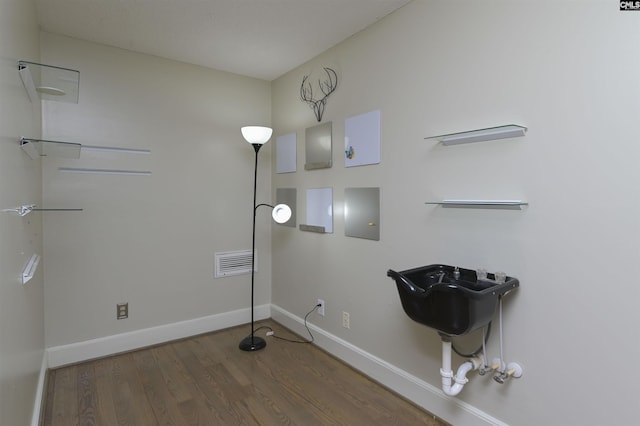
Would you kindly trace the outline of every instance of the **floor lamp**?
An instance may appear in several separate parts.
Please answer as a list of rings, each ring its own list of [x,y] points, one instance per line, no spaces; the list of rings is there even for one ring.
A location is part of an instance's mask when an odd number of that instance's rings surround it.
[[[259,206],[266,206],[272,208],[272,218],[278,223],[286,223],[290,218],[292,213],[290,207],[285,204],[279,204],[275,206],[262,203],[256,205],[258,152],[261,147],[270,139],[272,132],[271,128],[259,126],[246,126],[241,129],[244,139],[253,146],[255,153],[254,180],[253,205],[253,223],[251,261],[251,334],[242,340],[239,345],[239,348],[244,351],[256,351],[262,349],[266,346],[266,341],[262,338],[254,335],[254,289],[255,267],[255,250],[256,228],[256,213]]]

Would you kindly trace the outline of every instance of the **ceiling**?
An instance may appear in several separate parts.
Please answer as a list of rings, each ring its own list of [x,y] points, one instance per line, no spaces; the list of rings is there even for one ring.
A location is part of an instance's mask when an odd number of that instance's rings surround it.
[[[266,80],[271,81],[351,36],[412,0],[36,0],[41,30],[103,44]]]

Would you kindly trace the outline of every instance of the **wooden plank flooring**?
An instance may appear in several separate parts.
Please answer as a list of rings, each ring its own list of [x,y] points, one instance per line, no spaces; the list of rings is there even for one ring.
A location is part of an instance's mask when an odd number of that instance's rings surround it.
[[[42,426],[101,425],[162,426],[239,425],[415,425],[442,426],[446,424],[357,372],[313,345],[288,342],[267,337],[267,347],[260,352],[244,352],[238,349],[238,342],[249,333],[249,326],[242,326],[127,353],[49,371]],[[277,336],[299,339],[274,321],[269,320],[259,323],[273,328]]]

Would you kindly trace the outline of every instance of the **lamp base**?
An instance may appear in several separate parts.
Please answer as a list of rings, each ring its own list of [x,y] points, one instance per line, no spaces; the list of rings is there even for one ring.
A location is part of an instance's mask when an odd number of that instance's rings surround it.
[[[257,351],[262,349],[266,347],[266,341],[262,338],[254,335],[250,335],[243,339],[240,343],[239,348],[244,351]]]

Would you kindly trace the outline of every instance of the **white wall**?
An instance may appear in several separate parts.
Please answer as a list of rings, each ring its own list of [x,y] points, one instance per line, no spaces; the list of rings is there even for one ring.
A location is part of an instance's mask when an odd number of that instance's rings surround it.
[[[80,96],[78,104],[48,103],[44,109],[43,134],[44,138],[91,145],[151,149],[151,155],[83,152],[80,159],[43,159],[44,202],[52,208],[84,208],[82,212],[54,213],[45,216],[44,231],[46,286],[46,343],[49,348],[249,308],[249,275],[220,279],[213,279],[214,251],[250,249],[254,150],[243,140],[239,128],[246,124],[270,124],[270,83],[45,33],[41,34],[42,59],[80,71]],[[266,222],[260,223],[258,236],[259,268],[257,279],[256,305],[270,301],[270,228]],[[152,176],[121,176],[64,174],[57,167],[151,170]],[[259,168],[259,197],[270,195],[269,151],[261,153]],[[116,321],[116,303],[129,302],[129,319]]]
[[[43,310],[43,270],[38,270],[34,278],[25,285],[21,285],[21,273],[34,252],[42,255],[42,224],[40,214],[35,212],[23,218],[16,214],[0,212],[0,424],[10,426],[28,424],[31,418],[41,366],[43,361],[44,337]],[[17,69],[17,60],[39,61],[38,32],[34,0],[0,0],[0,210],[26,204],[40,204],[41,188],[40,162],[31,160],[19,147],[18,141],[21,136],[40,137],[40,104],[31,104],[24,88]]]
[[[276,135],[298,132],[298,172],[273,175],[273,187],[293,187],[298,189],[298,223],[305,223],[305,189],[322,186],[334,187],[334,234],[322,235],[286,228],[274,232],[273,305],[302,318],[318,297],[326,300],[326,317],[313,316],[311,322],[321,330],[439,388],[440,340],[434,331],[412,322],[403,312],[395,286],[385,272],[436,263],[501,270],[520,279],[522,288],[505,298],[505,359],[523,364],[524,378],[500,386],[488,377],[474,377],[458,397],[463,404],[509,425],[636,424],[640,377],[635,361],[640,355],[635,328],[640,319],[636,306],[640,290],[633,278],[640,257],[637,246],[640,214],[637,119],[640,114],[640,58],[636,53],[640,36],[640,13],[620,12],[616,1],[515,1],[452,2],[441,0],[416,0],[373,26],[273,82],[273,122]],[[298,97],[302,75],[321,73],[323,65],[336,69],[341,82],[329,99],[323,121],[333,121],[334,168],[304,172],[304,129],[316,124],[311,111]],[[344,118],[381,109],[382,161],[380,165],[345,169],[343,157]],[[377,242],[345,237],[342,216],[344,187],[381,187],[381,240]],[[422,139],[428,136],[511,123],[529,127],[525,138],[449,147]],[[425,201],[447,198],[525,199],[531,205],[521,211],[449,209],[424,205]],[[440,398],[415,397],[416,402],[457,425],[479,423],[463,419],[454,405]],[[498,356],[496,326],[489,347],[490,357]],[[342,311],[350,312],[351,329],[342,328]],[[392,379],[385,384],[400,388]]]

